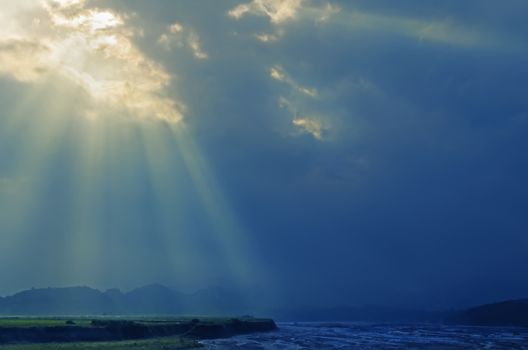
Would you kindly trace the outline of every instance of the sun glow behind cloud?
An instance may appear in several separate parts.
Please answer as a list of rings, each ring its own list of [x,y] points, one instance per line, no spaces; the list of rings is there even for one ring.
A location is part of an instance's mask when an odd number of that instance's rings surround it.
[[[182,119],[185,108],[182,102],[167,94],[167,89],[171,83],[171,76],[162,66],[146,56],[132,41],[137,32],[126,24],[127,16],[116,13],[108,9],[90,8],[84,0],[57,0],[45,2],[21,13],[18,29],[0,37],[0,73],[28,83],[42,81],[53,75],[60,75],[82,90],[90,97],[89,102],[84,108],[86,116],[95,117],[119,115],[145,119],[156,119],[174,123],[178,122]]]

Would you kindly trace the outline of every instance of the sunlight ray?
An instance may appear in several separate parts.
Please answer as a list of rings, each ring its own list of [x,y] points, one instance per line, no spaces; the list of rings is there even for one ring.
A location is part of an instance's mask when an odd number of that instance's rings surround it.
[[[217,243],[222,250],[236,280],[234,282],[242,286],[254,285],[256,276],[260,279],[265,279],[265,274],[255,263],[251,255],[250,247],[243,230],[231,211],[221,192],[196,145],[184,125],[175,125],[171,127],[174,134],[173,140],[176,144],[184,162],[211,222],[211,231]]]
[[[193,246],[192,238],[186,230],[183,224],[184,219],[183,215],[185,204],[180,196],[182,170],[179,163],[179,156],[176,152],[172,152],[165,131],[165,124],[157,123],[150,123],[141,125],[137,128],[148,178],[149,185],[155,198],[156,207],[154,211],[157,215],[159,232],[152,232],[156,237],[164,255],[169,262],[173,277],[181,284],[193,284],[194,275],[200,275],[200,259]]]
[[[16,157],[16,162],[12,164],[13,177],[24,179],[22,191],[23,195],[13,204],[12,232],[13,236],[9,239],[12,243],[15,250],[31,256],[46,258],[51,253],[48,249],[42,250],[34,243],[41,240],[54,239],[58,230],[62,230],[63,224],[55,222],[46,214],[46,209],[55,204],[57,195],[57,174],[65,170],[56,166],[62,162],[61,156],[67,148],[69,121],[73,112],[72,105],[54,98],[59,90],[67,99],[75,100],[75,93],[64,88],[53,91],[32,91],[26,102],[26,106],[19,106],[17,114],[12,117],[20,120],[14,121],[14,127],[19,129],[20,134],[17,138],[18,147]],[[35,266],[30,262],[21,267],[20,272],[30,275],[34,273]],[[63,210],[62,206],[58,204],[56,209]],[[45,248],[51,248],[49,243]],[[58,256],[60,252],[52,255]]]
[[[59,92],[51,92],[42,88],[41,89],[31,90],[24,103],[19,105],[13,117],[15,121],[13,133],[19,137],[16,161],[12,166],[15,177],[27,179],[25,191],[28,195],[27,200],[19,203],[17,211],[17,219],[21,226],[28,221],[42,197],[44,181],[53,167],[52,161],[61,147],[61,143],[65,140],[67,124],[67,114],[71,112],[71,106],[55,100],[54,95]],[[60,94],[75,99],[75,95],[65,89],[60,89]]]
[[[103,160],[107,138],[106,126],[101,122],[96,122],[88,120],[80,121],[84,131],[76,143],[73,182],[70,189],[72,210],[65,239],[65,248],[63,252],[66,261],[71,261],[63,272],[64,278],[69,281],[76,281],[81,278],[86,282],[97,284],[101,275],[102,264],[101,266],[102,229],[100,218],[102,212],[100,204],[102,194],[100,187],[103,181]]]

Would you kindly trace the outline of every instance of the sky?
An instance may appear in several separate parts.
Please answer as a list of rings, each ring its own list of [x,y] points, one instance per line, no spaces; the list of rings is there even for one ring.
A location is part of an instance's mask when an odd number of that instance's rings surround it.
[[[156,282],[187,292],[216,285],[248,294],[258,305],[289,306],[384,305],[441,309],[528,296],[528,279],[524,278],[528,261],[528,101],[525,88],[528,81],[528,3],[523,0],[445,0],[441,1],[405,0],[197,0],[3,0],[0,22],[0,296],[33,287],[86,285],[102,289],[117,287],[126,290]]]

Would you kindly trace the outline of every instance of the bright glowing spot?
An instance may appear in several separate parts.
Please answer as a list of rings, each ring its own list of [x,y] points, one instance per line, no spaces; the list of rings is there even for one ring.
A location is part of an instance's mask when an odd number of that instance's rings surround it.
[[[91,11],[91,16],[89,19],[90,26],[93,31],[110,28],[117,27],[123,23],[121,19],[114,14],[108,11],[99,12],[97,11]]]

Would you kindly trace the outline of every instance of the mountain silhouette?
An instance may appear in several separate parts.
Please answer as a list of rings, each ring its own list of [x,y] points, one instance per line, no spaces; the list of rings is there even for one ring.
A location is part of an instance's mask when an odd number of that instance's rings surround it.
[[[448,320],[451,323],[466,324],[480,326],[505,326],[528,327],[528,299],[520,299],[518,300],[511,300],[495,303],[487,304],[471,308],[458,313]]]
[[[152,284],[124,293],[117,289],[111,289],[103,291],[87,287],[47,288],[25,290],[11,296],[0,298],[0,315],[33,315],[37,316],[42,315],[174,315],[191,314],[218,315],[235,314],[244,312],[245,306],[237,295],[217,287],[201,290],[191,294],[186,294],[159,284]]]

